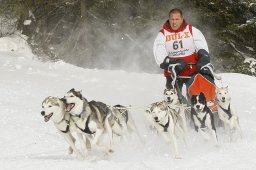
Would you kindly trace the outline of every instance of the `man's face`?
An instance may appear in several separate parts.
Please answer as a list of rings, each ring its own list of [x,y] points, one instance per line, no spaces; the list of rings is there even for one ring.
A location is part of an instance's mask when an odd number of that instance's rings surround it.
[[[180,13],[171,13],[169,17],[169,19],[170,25],[173,30],[175,30],[179,29],[183,22],[183,19]]]

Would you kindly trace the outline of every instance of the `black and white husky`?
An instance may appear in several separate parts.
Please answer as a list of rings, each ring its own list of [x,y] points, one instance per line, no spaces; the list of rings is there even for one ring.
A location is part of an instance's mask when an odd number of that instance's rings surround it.
[[[156,102],[151,104],[149,109],[146,110],[146,116],[149,121],[154,128],[156,129],[159,134],[161,134],[167,143],[173,143],[173,147],[175,152],[175,158],[177,159],[181,158],[178,148],[177,142],[177,138],[178,134],[181,135],[181,136],[187,146],[187,143],[185,133],[185,127],[183,127],[183,121],[180,117],[177,112],[173,112],[169,107],[167,102],[166,101],[162,101],[160,102]]]
[[[65,139],[69,145],[69,152],[71,155],[73,152],[78,159],[82,159],[82,156],[77,148],[76,149],[75,143],[75,139],[72,135],[71,132],[79,132],[74,122],[71,118],[70,114],[66,111],[66,107],[65,102],[61,99],[54,97],[48,96],[50,97],[45,98],[43,102],[42,103],[42,109],[41,114],[44,118],[44,121],[47,122],[50,120],[52,120],[55,126],[58,131]],[[87,150],[86,140],[83,137],[81,133],[77,133],[83,152],[86,154]]]
[[[239,134],[240,132],[240,137],[242,137],[242,134],[241,129],[239,123],[239,119],[234,109],[231,104],[231,96],[230,98],[228,87],[224,87],[218,88],[218,86],[216,90],[218,105],[218,112],[219,118],[223,121],[224,125],[224,127],[226,130],[230,130],[231,134],[235,131],[238,130]]]
[[[215,144],[218,145],[218,143],[216,131],[213,114],[211,110],[208,108],[206,98],[203,92],[198,95],[193,95],[191,98],[191,118],[194,123],[195,130],[200,133],[201,133],[204,138],[208,140],[210,139],[210,135]]]

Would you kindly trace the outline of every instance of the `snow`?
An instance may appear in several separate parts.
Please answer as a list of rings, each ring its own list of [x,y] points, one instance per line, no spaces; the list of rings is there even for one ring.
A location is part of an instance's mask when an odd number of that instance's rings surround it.
[[[1,96],[0,103],[0,141],[1,145],[0,162],[0,169],[21,169],[28,170],[41,169],[54,170],[59,169],[66,170],[70,169],[111,170],[119,169],[136,170],[194,169],[256,169],[256,164],[255,160],[256,154],[256,93],[255,89],[256,77],[234,73],[222,73],[223,82],[216,82],[219,87],[228,85],[234,105],[240,118],[240,123],[243,133],[243,138],[233,142],[228,141],[228,137],[221,128],[216,129],[221,147],[216,147],[209,142],[205,142],[192,128],[188,133],[190,148],[183,146],[182,141],[178,140],[179,147],[183,157],[180,161],[173,159],[174,155],[172,147],[164,142],[162,138],[149,128],[149,125],[144,116],[144,110],[150,103],[161,100],[165,81],[163,76],[159,74],[135,73],[120,71],[83,69],[60,61],[55,63],[37,61],[34,57],[24,39],[16,36],[0,38],[0,92]],[[117,143],[113,154],[107,157],[94,150],[87,157],[97,157],[93,162],[88,159],[80,161],[67,154],[67,144],[49,120],[46,124],[40,114],[41,108],[41,102],[48,96],[62,97],[71,88],[82,90],[82,94],[89,100],[98,100],[111,105],[119,104],[132,106],[131,113],[145,142],[141,143],[134,135],[129,135],[126,140]]]

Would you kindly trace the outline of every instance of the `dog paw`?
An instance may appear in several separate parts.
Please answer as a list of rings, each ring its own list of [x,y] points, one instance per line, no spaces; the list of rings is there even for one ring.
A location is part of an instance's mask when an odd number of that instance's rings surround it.
[[[220,144],[218,143],[217,142],[214,146],[217,148],[220,148]]]
[[[91,162],[95,162],[99,160],[99,157],[97,156],[87,156],[86,155],[85,160]]]
[[[108,152],[110,153],[114,153],[114,150],[113,149],[109,149]]]
[[[182,156],[180,155],[175,155],[174,159],[182,159]]]
[[[209,142],[210,141],[210,137],[208,136],[203,136],[203,141],[205,142]]]
[[[68,149],[68,154],[71,155],[73,154],[73,150],[70,146]]]
[[[79,154],[79,155],[76,156],[76,159],[81,161],[84,160],[83,156]]]

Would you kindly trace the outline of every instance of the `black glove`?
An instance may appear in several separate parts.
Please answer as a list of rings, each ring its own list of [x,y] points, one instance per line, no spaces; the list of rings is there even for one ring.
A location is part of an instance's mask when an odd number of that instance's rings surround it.
[[[213,80],[214,80],[214,76],[213,75],[209,69],[208,67],[206,67],[202,68],[199,72],[201,74],[205,77],[209,77]]]
[[[160,68],[163,69],[168,69],[168,67],[170,63],[170,59],[167,55],[161,64],[160,63]]]
[[[182,60],[178,60],[172,59],[167,56],[168,57],[165,57],[164,61],[160,64],[160,68],[163,69],[168,69],[170,68],[168,68],[170,64],[180,64],[176,66],[175,67],[175,71],[177,74],[181,71],[184,70],[187,64],[186,62]],[[172,70],[168,70],[170,71]]]
[[[198,61],[196,65],[196,66],[198,69],[199,70],[204,66],[209,63],[210,63],[210,58],[209,54],[206,50],[202,49],[201,48],[198,52]]]
[[[205,50],[204,49],[200,49],[198,52],[198,61],[196,65],[196,66],[201,74],[203,75],[207,75],[211,77],[212,79],[213,77],[213,76],[210,70],[208,70],[210,69],[206,67],[202,68],[204,65],[205,67],[205,65],[210,63],[210,57],[209,53]]]
[[[176,65],[174,69],[175,69],[176,74],[177,74],[183,70],[184,70],[187,64],[185,61],[181,60],[174,60],[176,61],[171,61],[170,65],[171,64],[179,64],[177,65]],[[170,72],[173,70],[169,70]]]
[[[212,75],[211,72],[208,67],[205,67],[199,70],[201,71],[198,71],[202,74],[208,75]]]

